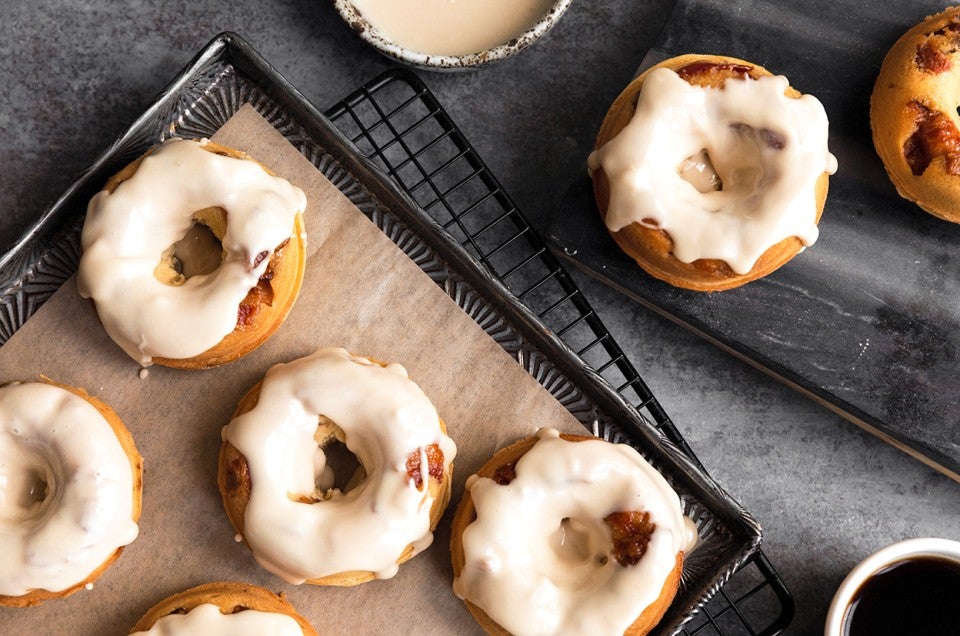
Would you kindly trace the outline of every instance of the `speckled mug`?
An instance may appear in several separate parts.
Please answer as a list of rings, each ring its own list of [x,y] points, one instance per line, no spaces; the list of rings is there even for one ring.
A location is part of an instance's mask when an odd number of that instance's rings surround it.
[[[573,0],[556,0],[547,12],[533,26],[517,36],[502,44],[479,52],[462,55],[429,55],[399,46],[393,42],[363,17],[350,0],[334,0],[334,6],[343,20],[365,41],[386,56],[417,68],[428,70],[462,71],[484,66],[507,58],[526,48],[541,38],[558,22]]]

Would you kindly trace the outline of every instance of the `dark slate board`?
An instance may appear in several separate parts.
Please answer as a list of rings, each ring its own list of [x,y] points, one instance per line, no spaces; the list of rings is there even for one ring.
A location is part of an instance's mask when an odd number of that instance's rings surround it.
[[[732,291],[704,294],[675,289],[646,275],[612,242],[598,217],[586,171],[576,177],[547,236],[550,246],[559,254],[614,287],[742,357],[954,477],[960,476],[960,226],[936,219],[897,195],[873,149],[869,124],[869,96],[885,52],[905,30],[943,7],[933,2],[772,1],[680,0],[658,43],[643,62],[644,66],[674,55],[695,52],[723,54],[750,60],[790,79],[793,86],[822,100],[830,118],[830,149],[839,158],[839,172],[832,178],[819,241],[771,276]]]

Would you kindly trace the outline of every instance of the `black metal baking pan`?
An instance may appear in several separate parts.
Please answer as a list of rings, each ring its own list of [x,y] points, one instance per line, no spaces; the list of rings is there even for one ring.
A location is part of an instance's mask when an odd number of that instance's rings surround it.
[[[88,198],[113,173],[154,144],[170,136],[199,137],[212,135],[242,104],[251,104],[313,163],[505,349],[592,433],[633,444],[662,472],[680,494],[687,514],[697,522],[701,541],[686,561],[681,592],[658,629],[661,634],[677,632],[757,550],[761,540],[760,527],[740,506],[566,344],[549,329],[449,233],[410,199],[240,37],[229,33],[216,37],[161,94],[155,103],[94,163],[90,170],[55,203],[0,262],[4,329],[10,334],[75,270],[79,229]]]

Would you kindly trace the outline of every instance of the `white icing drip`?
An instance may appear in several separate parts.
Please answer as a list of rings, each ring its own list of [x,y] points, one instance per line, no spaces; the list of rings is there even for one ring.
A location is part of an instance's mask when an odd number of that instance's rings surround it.
[[[657,471],[629,446],[597,440],[570,442],[559,438],[553,430],[544,436],[516,463],[516,479],[503,486],[488,478],[477,478],[468,488],[478,515],[462,534],[466,565],[454,582],[454,592],[483,609],[497,623],[513,634],[621,634],[658,596],[688,538],[679,498]],[[611,535],[603,519],[613,512],[648,512],[655,527],[645,554],[635,566],[620,566],[611,553]]]
[[[171,614],[158,619],[150,630],[135,632],[130,636],[265,636],[303,636],[303,630],[293,617],[280,613],[246,610],[231,614],[223,614],[217,606],[212,604],[201,604],[184,614]]]
[[[748,273],[762,253],[782,240],[796,235],[808,247],[817,240],[815,184],[823,173],[833,174],[837,168],[836,158],[827,150],[828,119],[821,103],[809,94],[796,99],[784,95],[789,81],[781,76],[747,80],[727,79],[722,90],[692,86],[670,69],[660,68],[646,76],[633,119],[613,140],[591,155],[588,161],[591,171],[601,166],[610,184],[610,201],[604,222],[613,233],[635,222],[665,230],[674,241],[674,256],[687,263],[700,259],[722,259],[738,274]],[[680,172],[689,168],[685,160],[698,157],[704,148],[723,185],[718,192],[689,182]]]
[[[686,533],[686,540],[684,546],[684,553],[688,554],[699,544],[699,531],[695,522],[688,517],[684,517],[684,522]]]
[[[465,55],[479,52],[507,42],[533,26],[545,15],[556,0],[353,0],[353,4],[361,14],[385,36],[401,47],[431,55]]]
[[[81,239],[83,250],[76,281],[81,295],[94,299],[99,317],[110,337],[141,365],[148,365],[154,356],[181,359],[193,357],[216,345],[237,326],[237,307],[264,272],[276,247],[292,236],[295,216],[305,208],[305,193],[282,178],[270,176],[255,162],[216,155],[202,149],[203,142],[170,139],[144,158],[135,175],[118,186],[112,194],[102,190],[90,201]],[[193,213],[212,206],[227,210],[227,228],[221,244],[227,256],[213,273],[191,277],[181,286],[165,285],[153,275],[164,251],[183,237],[193,224]]]
[[[37,588],[57,592],[77,584],[91,574],[118,548],[132,542],[138,534],[137,524],[132,520],[134,502],[131,464],[110,425],[92,405],[65,389],[40,382],[10,384],[0,389],[0,595],[19,596]]]
[[[322,349],[305,358],[270,368],[263,382],[257,406],[225,427],[222,435],[246,457],[253,486],[245,516],[244,537],[263,567],[291,583],[352,570],[373,571],[378,578],[388,578],[397,572],[396,561],[409,543],[417,553],[432,542],[429,516],[432,499],[412,484],[406,474],[407,456],[430,444],[439,445],[447,468],[457,452],[453,441],[441,432],[437,412],[418,386],[408,379],[405,369],[396,363],[383,367],[340,349]],[[314,435],[321,414],[342,428],[347,448],[357,456],[368,477],[344,495],[333,493],[329,499],[311,504],[294,501],[297,495],[315,496],[325,462]]]

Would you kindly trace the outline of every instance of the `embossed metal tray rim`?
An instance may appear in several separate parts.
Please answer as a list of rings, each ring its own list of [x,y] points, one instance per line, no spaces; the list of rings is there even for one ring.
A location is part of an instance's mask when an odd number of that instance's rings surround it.
[[[676,633],[739,567],[754,555],[761,545],[761,528],[751,516],[582,360],[476,260],[334,128],[317,109],[239,36],[227,32],[214,38],[164,90],[158,98],[56,202],[0,261],[2,341],[9,337],[75,269],[80,224],[86,202],[110,174],[161,139],[179,134],[210,134],[223,123],[218,117],[231,115],[204,111],[204,98],[224,86],[231,101],[260,100],[254,106],[311,160],[505,349],[595,435],[631,442],[662,472],[681,495],[686,513],[697,522],[702,544],[689,555],[681,592],[655,633]],[[204,89],[192,97],[187,88]]]

